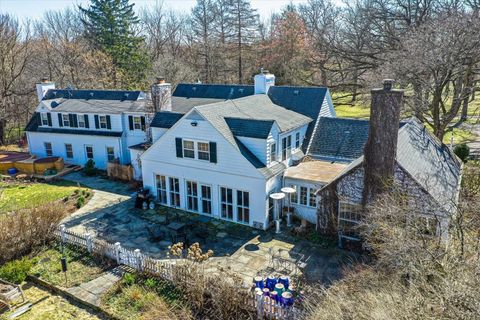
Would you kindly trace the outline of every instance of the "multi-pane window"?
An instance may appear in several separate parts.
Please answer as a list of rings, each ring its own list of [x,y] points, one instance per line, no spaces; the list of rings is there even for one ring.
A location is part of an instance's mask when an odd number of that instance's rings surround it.
[[[166,205],[168,200],[167,199],[167,188],[166,177],[161,175],[156,175],[156,179],[157,193],[158,201],[162,204]]]
[[[107,129],[107,117],[105,115],[101,115],[100,117],[99,115],[99,122],[100,128],[105,129]]]
[[[250,214],[249,207],[249,192],[237,190],[237,221],[249,224],[249,212]]]
[[[198,159],[203,160],[210,161],[210,154],[209,143],[202,142],[198,142],[197,144],[198,152]]]
[[[221,217],[225,219],[233,220],[233,190],[228,188],[222,187],[221,188]]]
[[[276,144],[274,141],[272,144],[271,142],[270,149],[270,161],[272,162],[277,160],[277,155]]]
[[[286,160],[290,154],[291,146],[291,135],[288,136],[283,138],[282,139],[282,161]]]
[[[354,204],[345,202],[339,202],[338,219],[338,229],[343,236],[347,236],[354,239],[359,239],[358,233],[356,229],[361,220],[362,206],[358,204]]]
[[[51,156],[53,155],[52,144],[49,142],[45,142],[44,144],[46,156]]]
[[[107,156],[107,160],[109,161],[113,161],[115,159],[114,148],[115,147],[108,147],[106,148]]]
[[[187,140],[183,140],[183,157],[188,158],[195,158],[195,148],[194,141]]]
[[[49,124],[48,117],[47,113],[41,113],[41,121],[43,126],[48,126]]]
[[[213,213],[212,212],[211,193],[211,186],[201,185],[201,199],[202,213],[209,214]]]
[[[63,126],[68,127],[70,126],[70,122],[69,115],[67,114],[62,114],[63,124]]]
[[[66,158],[71,159],[73,158],[73,149],[72,144],[65,144],[66,154]]]
[[[297,132],[295,136],[295,148],[297,148],[297,150],[300,146],[300,132]]]
[[[87,159],[93,159],[94,157],[93,150],[93,146],[87,146],[85,147],[86,155]]]
[[[175,207],[179,207],[180,205],[180,186],[179,179],[177,178],[169,177],[170,197],[170,205]]]
[[[142,128],[141,121],[141,117],[139,116],[134,116],[133,119],[133,124],[134,130],[141,130]]]
[[[303,186],[301,186],[300,189],[300,195],[299,200],[300,198],[300,204],[303,205],[307,205],[308,201],[308,188]]]
[[[198,190],[197,183],[192,181],[188,181],[186,182],[187,192],[187,209],[193,211],[198,211]]]
[[[78,127],[83,128],[87,127],[86,126],[85,121],[85,117],[88,115],[77,115]]]
[[[317,190],[313,188],[309,188],[309,206],[312,207],[316,207],[316,192]]]

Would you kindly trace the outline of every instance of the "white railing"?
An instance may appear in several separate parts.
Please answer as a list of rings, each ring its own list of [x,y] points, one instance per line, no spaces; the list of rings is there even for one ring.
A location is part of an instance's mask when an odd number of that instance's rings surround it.
[[[72,244],[86,249],[90,253],[106,257],[116,261],[118,265],[125,265],[139,272],[145,272],[169,281],[173,281],[173,267],[175,261],[168,262],[160,261],[140,252],[139,248],[132,251],[121,246],[119,242],[113,244],[106,241],[95,238],[89,233],[82,234],[67,230],[65,225],[61,225],[54,233],[62,242]],[[295,320],[301,318],[301,310],[292,306],[286,306],[262,294],[257,294],[253,293],[253,305],[257,312],[258,319]]]

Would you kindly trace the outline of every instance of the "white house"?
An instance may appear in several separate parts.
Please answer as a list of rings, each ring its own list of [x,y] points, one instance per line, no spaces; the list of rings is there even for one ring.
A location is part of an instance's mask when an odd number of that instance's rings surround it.
[[[115,160],[122,164],[127,164],[131,161],[128,147],[143,142],[147,141],[147,127],[154,114],[147,102],[145,93],[138,91],[77,90],[63,89],[56,89],[54,84],[43,79],[41,83],[37,84],[39,103],[33,116],[26,128],[26,134],[30,153],[39,157],[57,156],[63,157],[66,163],[84,165],[88,159],[93,159],[97,168],[106,169],[108,161]]]
[[[144,187],[150,189],[160,204],[248,225],[262,229],[267,229],[272,221],[272,205],[268,196],[283,187],[283,172],[302,157],[320,116],[335,116],[327,88],[275,87],[273,74],[264,73],[255,76],[255,86],[180,84],[173,94],[171,112],[158,112],[151,123],[152,144],[141,144],[130,147],[132,161],[138,159],[134,164],[135,170],[140,170]]]

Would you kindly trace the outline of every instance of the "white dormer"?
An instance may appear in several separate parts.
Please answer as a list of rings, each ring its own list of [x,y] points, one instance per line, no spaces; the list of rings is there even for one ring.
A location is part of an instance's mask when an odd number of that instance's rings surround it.
[[[254,86],[255,94],[267,94],[270,87],[275,85],[275,76],[262,68],[260,74],[255,75],[254,80]]]
[[[44,97],[49,89],[55,89],[55,83],[53,82],[48,81],[48,78],[43,78],[42,77],[41,82],[36,84],[37,94],[39,102],[41,102]]]

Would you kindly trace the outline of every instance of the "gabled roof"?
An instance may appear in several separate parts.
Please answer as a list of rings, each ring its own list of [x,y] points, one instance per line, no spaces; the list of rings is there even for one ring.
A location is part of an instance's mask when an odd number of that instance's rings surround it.
[[[227,124],[234,136],[248,137],[252,138],[267,139],[273,125],[275,121],[271,120],[243,119],[238,118],[224,118]]]
[[[92,99],[99,100],[106,100],[129,101],[134,101],[138,99],[142,91],[115,90],[85,90],[63,89],[49,89],[44,96],[43,100],[48,100],[61,98],[64,99],[81,99],[88,100]]]
[[[276,122],[281,132],[286,132],[304,125],[310,123],[312,119],[298,113],[286,109],[274,104],[266,95],[255,95],[233,100],[229,100],[219,103],[196,107],[195,110],[211,123],[232,145],[235,145],[234,136],[225,118],[253,119],[254,120],[271,120]]]
[[[183,113],[179,113],[163,111],[161,112],[156,112],[155,116],[150,125],[151,127],[166,128],[171,128],[177,121],[181,119],[184,115]]]
[[[445,144],[440,141],[431,133],[426,128],[418,119],[413,118],[405,122],[402,122],[399,130],[397,148],[396,163],[408,173],[419,185],[424,190],[448,212],[454,212],[462,175],[462,163]],[[332,182],[336,181],[363,164],[364,156],[363,155],[349,164]]]
[[[254,93],[254,87],[251,85],[243,85],[221,84],[201,84],[181,83],[177,85],[177,87],[172,95],[177,97],[198,98],[205,98],[226,100],[231,99],[235,99],[255,94]]]
[[[363,155],[364,146],[368,138],[369,126],[369,120],[363,120],[342,118],[320,117],[318,126],[311,140],[308,155],[316,159],[330,160],[334,161],[347,162],[351,161]]]
[[[199,98],[193,97],[192,98],[188,97],[172,96],[171,100],[172,104],[172,111],[174,112],[183,113],[187,113],[193,108],[197,106],[203,105],[225,101],[226,99],[203,98]]]

